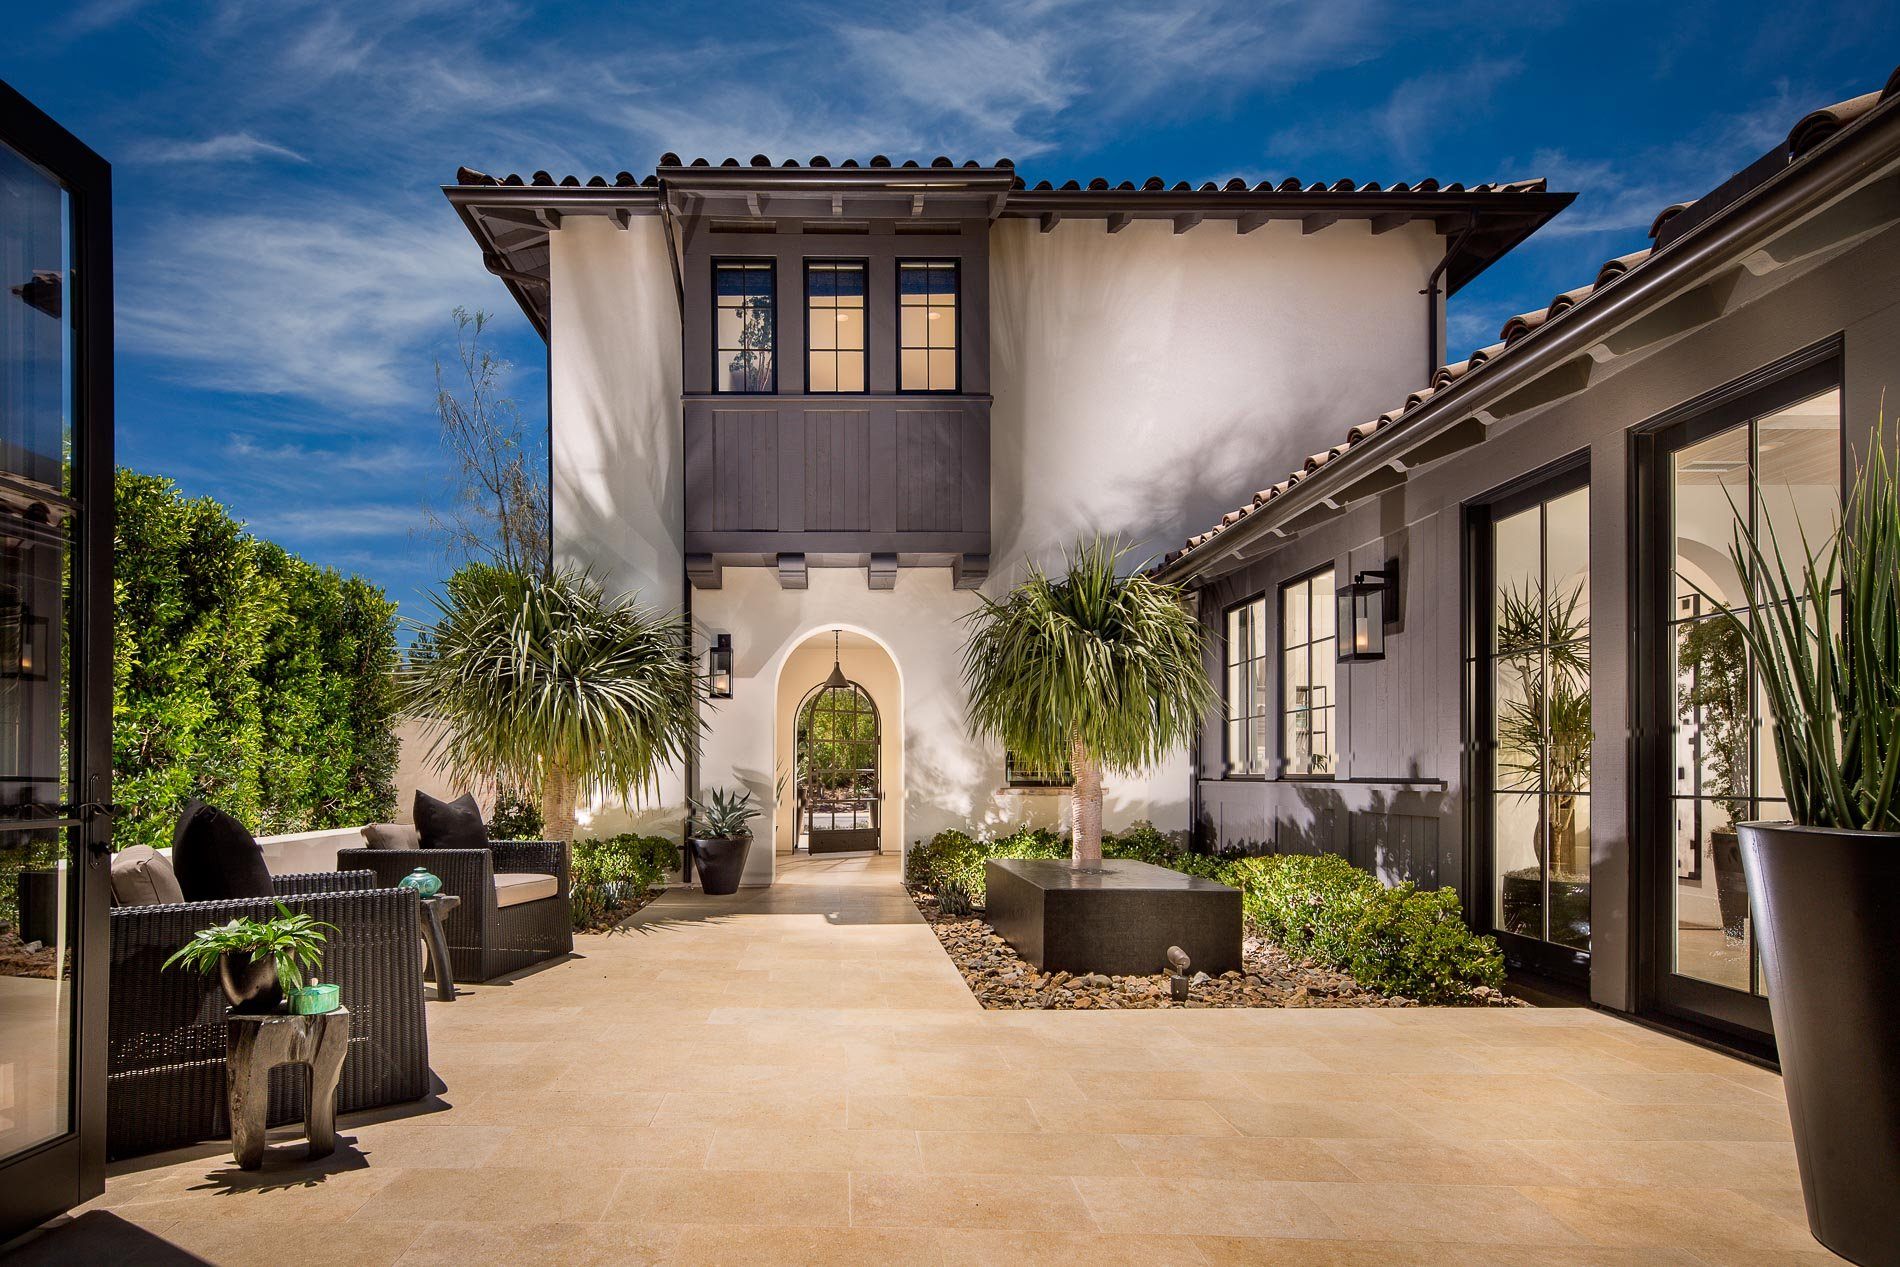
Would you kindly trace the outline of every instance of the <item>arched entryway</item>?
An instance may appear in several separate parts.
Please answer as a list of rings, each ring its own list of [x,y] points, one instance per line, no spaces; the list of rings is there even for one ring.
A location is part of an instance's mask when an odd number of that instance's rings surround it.
[[[903,790],[901,727],[901,684],[895,661],[879,642],[860,632],[840,627],[810,633],[789,653],[779,676],[776,767],[778,783],[775,842],[778,853],[901,852],[901,813]]]

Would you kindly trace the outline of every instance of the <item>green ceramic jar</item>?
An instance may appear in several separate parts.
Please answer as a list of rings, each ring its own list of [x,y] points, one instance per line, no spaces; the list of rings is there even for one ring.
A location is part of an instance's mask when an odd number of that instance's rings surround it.
[[[416,891],[420,897],[425,898],[436,896],[442,888],[442,880],[425,868],[418,867],[398,882],[399,886]]]

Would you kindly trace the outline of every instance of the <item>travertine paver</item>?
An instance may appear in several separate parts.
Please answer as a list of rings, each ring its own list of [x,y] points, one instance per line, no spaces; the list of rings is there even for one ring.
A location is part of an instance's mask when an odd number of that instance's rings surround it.
[[[312,1165],[288,1149],[260,1174],[239,1173],[216,1145],[115,1166],[105,1194],[71,1227],[31,1245],[22,1260],[327,1264],[854,1263],[1325,1264],[1464,1263],[1570,1266],[1835,1262],[1807,1236],[1779,1081],[1751,1067],[1589,1010],[986,1012],[978,1007],[898,886],[895,859],[792,862],[777,887],[723,899],[665,896],[621,934],[579,938],[577,957],[428,1007],[439,1096],[412,1112],[344,1120],[339,1154]]]

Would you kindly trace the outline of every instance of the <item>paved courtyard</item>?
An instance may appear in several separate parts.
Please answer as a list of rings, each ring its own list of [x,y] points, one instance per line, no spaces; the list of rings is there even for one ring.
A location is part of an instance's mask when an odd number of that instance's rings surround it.
[[[1590,1010],[1327,1010],[1009,1013],[980,1010],[898,885],[895,859],[792,862],[778,886],[725,899],[665,896],[621,934],[580,938],[575,958],[428,1006],[439,1097],[399,1113],[345,1119],[339,1155],[311,1165],[290,1145],[248,1175],[217,1145],[114,1165],[105,1196],[18,1255],[22,1262],[391,1264],[796,1263],[1332,1264],[1742,1264],[1835,1262],[1807,1236],[1778,1077]]]

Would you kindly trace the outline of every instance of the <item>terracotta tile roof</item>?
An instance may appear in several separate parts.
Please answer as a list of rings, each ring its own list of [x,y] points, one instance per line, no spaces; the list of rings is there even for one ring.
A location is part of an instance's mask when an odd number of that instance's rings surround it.
[[[1056,182],[1044,178],[1031,186],[1025,177],[1015,176],[1011,188],[1036,192],[1183,193],[1427,194],[1436,193],[1447,195],[1542,193],[1548,189],[1543,178],[1506,182],[1483,182],[1467,186],[1459,182],[1441,183],[1433,178],[1383,185],[1376,181],[1303,182],[1297,177],[1250,183],[1235,177],[1223,183],[1178,181],[1171,183],[1156,175],[1138,183],[1128,179],[1115,184],[1104,177]],[[464,166],[457,169],[456,185],[468,187],[583,187],[654,188],[660,183],[660,173],[670,169],[746,167],[777,170],[960,169],[1014,172],[1014,161],[1002,157],[987,166],[972,159],[959,163],[943,155],[924,162],[912,158],[895,163],[885,155],[875,155],[863,164],[853,157],[835,161],[819,154],[802,163],[790,158],[775,164],[767,155],[755,155],[746,162],[730,156],[716,162],[700,156],[687,162],[671,152],[661,156],[654,172],[639,177],[622,170],[613,177],[568,175],[558,178],[543,170],[524,177],[516,173],[498,177]]]
[[[1350,428],[1343,443],[1307,459],[1302,468],[1278,483],[1255,493],[1249,502],[1222,516],[1220,522],[1186,540],[1183,546],[1163,556],[1155,567],[1168,567],[1316,473],[1343,454],[1404,419],[1436,394],[1506,355],[1532,333],[1565,317],[1605,288],[1638,269],[1669,242],[1737,198],[1767,173],[1761,172],[1745,186],[1741,179],[1764,167],[1781,168],[1801,158],[1887,100],[1900,95],[1900,68],[1894,70],[1883,88],[1809,113],[1796,122],[1785,141],[1743,172],[1694,202],[1672,204],[1659,213],[1648,232],[1653,245],[1604,262],[1592,282],[1562,293],[1543,308],[1510,317],[1501,328],[1500,341],[1471,353],[1466,360],[1439,367],[1429,385],[1410,394],[1401,407]]]

